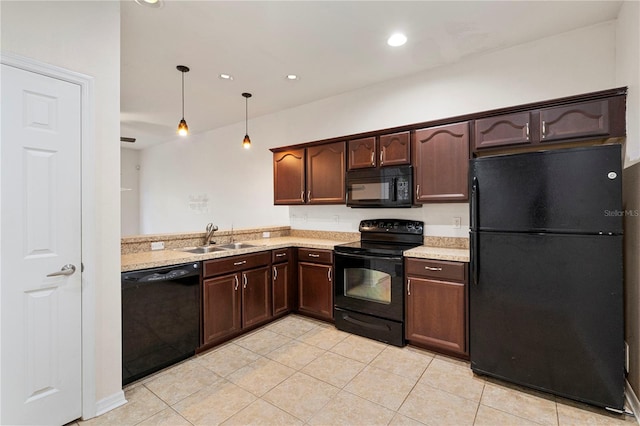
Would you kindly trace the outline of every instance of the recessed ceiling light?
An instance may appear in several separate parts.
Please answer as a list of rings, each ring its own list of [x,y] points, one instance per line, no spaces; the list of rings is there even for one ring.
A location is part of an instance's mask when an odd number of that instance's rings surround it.
[[[400,33],[395,33],[388,38],[387,43],[389,46],[398,47],[396,46],[401,46],[405,44],[407,40],[407,38],[404,34]]]
[[[233,80],[233,76],[230,76],[232,75],[221,73],[223,74],[219,74],[218,78],[225,80]]]
[[[300,78],[297,75],[293,74],[288,74],[286,77],[287,80],[297,80]]]
[[[162,0],[133,0],[138,4],[144,6],[156,8],[160,8],[162,5]]]

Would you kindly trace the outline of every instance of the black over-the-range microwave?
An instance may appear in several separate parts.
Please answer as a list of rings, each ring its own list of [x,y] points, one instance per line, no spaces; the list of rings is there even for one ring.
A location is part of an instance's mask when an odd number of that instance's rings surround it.
[[[347,201],[346,204],[351,207],[385,207],[389,208],[400,207],[414,207],[413,200],[413,173],[412,166],[395,166],[391,167],[387,167],[353,170],[346,172]]]

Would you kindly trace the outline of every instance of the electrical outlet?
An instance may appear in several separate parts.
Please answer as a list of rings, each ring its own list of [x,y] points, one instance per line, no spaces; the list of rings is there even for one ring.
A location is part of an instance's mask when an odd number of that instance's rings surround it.
[[[152,242],[151,245],[151,250],[163,250],[165,247],[164,242]]]
[[[461,227],[461,217],[453,217],[453,227],[456,229],[460,229]]]
[[[625,346],[625,370],[628,374],[630,366],[628,365],[630,364],[629,357],[629,346],[627,342],[626,341],[624,342]]]
[[[265,238],[270,238],[270,232],[268,231],[266,231],[262,233],[262,237]]]

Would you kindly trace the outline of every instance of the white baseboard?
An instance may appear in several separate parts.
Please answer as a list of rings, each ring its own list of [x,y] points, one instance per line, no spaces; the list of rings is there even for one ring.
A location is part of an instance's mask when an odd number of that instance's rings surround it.
[[[96,416],[103,414],[116,408],[127,403],[123,389],[117,392],[96,402]]]
[[[640,425],[640,402],[637,396],[628,381],[626,381],[625,391],[625,395],[630,407],[635,415],[636,422]]]

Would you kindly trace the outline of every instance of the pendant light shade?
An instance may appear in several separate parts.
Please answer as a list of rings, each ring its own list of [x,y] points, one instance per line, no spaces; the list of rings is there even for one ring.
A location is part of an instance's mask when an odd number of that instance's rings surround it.
[[[242,94],[242,95],[245,99],[245,135],[243,141],[243,147],[246,149],[250,149],[251,145],[251,141],[250,138],[248,134],[248,99],[253,95],[250,93],[245,93],[247,92],[243,93]]]
[[[184,73],[191,71],[187,66],[179,65],[175,68],[182,73],[182,118],[179,123],[177,130],[178,135],[185,136],[189,135],[189,131],[188,126],[184,117]]]

